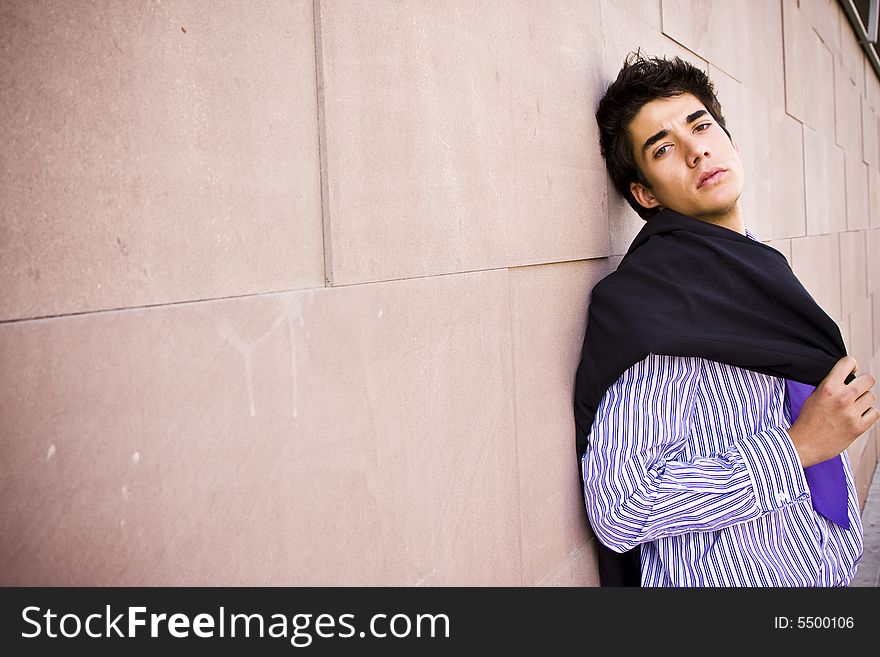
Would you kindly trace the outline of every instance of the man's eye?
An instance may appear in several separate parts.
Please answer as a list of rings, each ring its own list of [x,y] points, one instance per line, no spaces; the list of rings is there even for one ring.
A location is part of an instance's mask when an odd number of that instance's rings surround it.
[[[656,151],[655,150],[654,157],[656,158],[661,157],[665,154],[666,150],[670,148],[670,146],[669,145],[665,145],[661,147]]]
[[[695,128],[695,130],[702,131],[706,129],[710,126],[711,126],[711,123],[707,122],[699,125]]]

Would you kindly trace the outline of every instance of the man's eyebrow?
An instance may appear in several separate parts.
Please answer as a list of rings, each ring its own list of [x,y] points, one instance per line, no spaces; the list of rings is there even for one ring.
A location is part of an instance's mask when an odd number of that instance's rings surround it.
[[[669,134],[669,130],[665,129],[662,129],[647,139],[644,143],[641,150],[643,156],[648,149],[655,143],[665,137]],[[688,115],[685,119],[685,123],[688,124],[709,113],[704,109],[700,109]]]
[[[642,157],[644,157],[646,152],[653,144],[667,136],[669,134],[669,130],[663,129],[658,132],[647,139],[644,143],[641,150]]]

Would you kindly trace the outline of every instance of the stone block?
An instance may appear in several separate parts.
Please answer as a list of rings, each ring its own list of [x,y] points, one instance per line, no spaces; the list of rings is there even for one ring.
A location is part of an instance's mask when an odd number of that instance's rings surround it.
[[[324,193],[325,238],[330,245],[330,281],[340,285],[605,256],[609,250],[605,174],[601,164],[594,112],[600,88],[602,25],[598,0],[575,4],[562,0],[537,4],[462,3],[455,0],[406,3],[384,0],[367,3],[343,0],[319,3],[319,52],[326,169]]]
[[[834,69],[833,55],[792,0],[783,0],[783,13],[785,85],[785,107],[787,112],[826,137],[832,137],[834,133],[834,94],[829,92],[833,89]],[[816,80],[827,80],[828,84],[826,93],[816,93]]]
[[[792,255],[791,264],[795,274],[820,306],[836,321],[840,324],[844,316],[841,307],[841,289],[840,256],[837,234],[831,234],[791,239]]]
[[[848,314],[861,305],[867,296],[866,231],[848,231],[839,233],[841,272],[841,294],[842,310],[844,314]]]
[[[4,363],[0,396],[0,475],[5,503],[0,508],[1,585],[102,586],[521,585],[520,516],[507,270],[501,270],[341,288],[331,288],[0,325],[0,362]]]
[[[0,156],[0,279],[16,282],[0,290],[0,321],[233,296],[321,286],[324,276],[312,3],[265,0],[252,4],[207,2],[123,3],[99,0],[91,3],[4,3],[2,39],[7,56],[0,61],[0,123],[4,126]]]
[[[590,291],[611,270],[606,259],[511,269],[510,277],[517,448],[522,522],[523,585],[532,586],[546,579],[583,546],[592,536],[585,510],[575,447],[575,430],[572,402],[576,369],[580,360]],[[581,567],[569,564],[565,571],[584,572]]]
[[[785,88],[783,64],[783,25],[779,3],[748,0],[732,0],[724,2],[705,2],[701,0],[665,0],[662,4],[663,32],[715,66],[754,89],[763,97],[783,108],[785,101]],[[749,43],[749,48],[743,48],[743,43]]]
[[[804,124],[803,129],[803,138],[806,226],[808,236],[846,230],[846,203],[845,154],[844,150],[819,133]]]

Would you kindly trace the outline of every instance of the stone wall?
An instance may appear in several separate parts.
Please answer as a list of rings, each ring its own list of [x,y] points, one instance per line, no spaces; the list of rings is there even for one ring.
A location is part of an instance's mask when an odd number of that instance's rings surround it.
[[[578,492],[571,399],[591,286],[616,266],[642,222],[610,187],[598,149],[594,106],[630,50],[683,56],[710,72],[746,165],[745,217],[748,228],[789,257],[798,276],[840,326],[862,369],[880,373],[880,156],[878,142],[880,86],[837,2],[654,0],[448,1],[332,0],[69,2],[0,0],[0,120],[0,277],[0,583],[7,585],[596,585],[595,547]],[[876,426],[850,448],[863,501],[879,452]]]

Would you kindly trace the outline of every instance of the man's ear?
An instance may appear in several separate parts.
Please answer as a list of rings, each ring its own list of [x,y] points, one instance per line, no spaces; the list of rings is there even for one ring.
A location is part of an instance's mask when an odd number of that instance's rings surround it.
[[[630,191],[637,202],[642,206],[646,208],[653,208],[659,206],[660,204],[649,188],[638,182],[630,182]]]
[[[740,154],[740,148],[737,142],[731,137],[731,142],[737,154]]]

